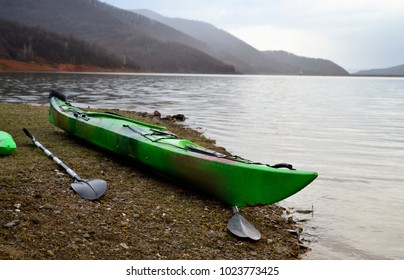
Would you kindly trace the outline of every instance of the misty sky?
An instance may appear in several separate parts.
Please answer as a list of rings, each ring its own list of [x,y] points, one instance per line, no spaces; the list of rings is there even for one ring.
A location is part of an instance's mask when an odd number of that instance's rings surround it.
[[[212,24],[233,34],[259,50],[283,50],[304,56],[330,59],[349,71],[376,68],[382,68],[404,64],[404,1],[400,0],[270,0],[206,0],[202,1],[188,0],[102,0],[112,5],[126,9],[149,9],[169,17],[179,17],[204,21]]]

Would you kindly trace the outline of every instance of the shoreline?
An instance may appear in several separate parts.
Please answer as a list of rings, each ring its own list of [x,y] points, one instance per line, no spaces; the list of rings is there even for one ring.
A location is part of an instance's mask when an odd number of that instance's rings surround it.
[[[24,62],[15,60],[5,59],[0,59],[0,73],[15,72],[70,72],[93,73],[122,73],[145,74],[159,74],[159,72],[136,71],[124,68],[118,68],[114,69],[85,65],[59,64],[39,64],[35,62]],[[404,78],[404,75],[380,75],[358,74],[354,74],[350,73],[349,75],[340,76],[336,75],[335,76],[327,75],[323,77],[364,77],[373,78],[371,77],[380,78]],[[304,76],[309,77],[313,75],[285,75],[288,76]],[[230,74],[233,75],[246,75],[241,73]],[[196,73],[181,73],[184,74],[198,74]],[[181,74],[180,73],[173,73],[167,73],[170,74]],[[257,74],[260,75],[266,75],[264,74]]]
[[[0,259],[70,259],[74,260],[91,259],[167,259],[171,260],[186,259],[205,259],[209,260],[232,259],[299,259],[307,250],[295,234],[302,230],[291,220],[284,217],[284,209],[277,205],[271,205],[241,209],[243,215],[261,231],[262,239],[255,242],[238,238],[229,233],[226,228],[231,215],[231,208],[202,194],[185,188],[153,173],[131,160],[106,152],[73,137],[50,124],[47,119],[47,106],[0,103],[0,129],[11,133],[18,147],[10,156],[1,156],[0,195]],[[70,189],[71,178],[40,151],[22,131],[25,126],[39,141],[83,178],[88,179],[99,178],[108,181],[108,189],[104,197],[97,201],[87,201],[82,199]],[[143,117],[140,113],[111,110],[124,116],[163,126],[181,136],[209,148],[224,152],[224,148],[216,147],[214,141],[205,138],[200,133],[172,121],[150,116]]]
[[[26,62],[14,60],[4,59],[0,59],[0,73],[15,72],[96,72],[127,73],[142,73],[137,71],[123,68],[112,69],[86,65],[60,64],[57,63],[53,64],[41,64],[34,62]]]

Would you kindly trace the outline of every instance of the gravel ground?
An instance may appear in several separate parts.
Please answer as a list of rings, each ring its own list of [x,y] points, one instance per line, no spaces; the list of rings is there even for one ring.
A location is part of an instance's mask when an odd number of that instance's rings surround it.
[[[243,214],[262,234],[262,240],[254,241],[237,238],[227,231],[226,227],[232,213],[229,207],[200,193],[196,193],[150,171],[131,160],[101,150],[76,138],[53,126],[47,120],[47,107],[16,104],[0,104],[0,129],[12,134],[18,147],[10,156],[0,156],[0,259],[57,259],[61,260],[102,259],[173,259],[297,259],[308,249],[300,243],[295,233],[301,230],[292,220],[284,217],[284,209],[276,205],[240,209]],[[73,192],[70,186],[72,179],[31,142],[22,130],[25,126],[37,139],[83,178],[88,179],[99,178],[108,181],[108,189],[104,197],[97,201],[86,201]],[[149,116],[144,117],[137,113],[114,111],[125,116],[165,126],[174,133],[209,148],[224,152],[224,148],[216,147],[214,141],[205,138],[195,131],[171,121]]]

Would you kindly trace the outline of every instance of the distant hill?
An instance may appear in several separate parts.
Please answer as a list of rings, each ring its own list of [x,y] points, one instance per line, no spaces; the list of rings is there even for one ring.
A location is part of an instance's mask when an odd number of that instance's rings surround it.
[[[237,71],[248,74],[288,74],[297,75],[302,73],[308,75],[348,75],[348,72],[341,67],[330,61],[322,59],[315,59],[299,57],[289,53],[279,51],[267,52],[262,52],[254,48],[231,34],[212,25],[204,22],[177,18],[169,18],[149,10],[135,10],[136,13],[141,14],[174,28],[207,44],[210,47],[202,46],[201,50],[228,64],[234,65]]]
[[[394,66],[394,67],[378,69],[364,70],[363,70],[353,74],[355,75],[377,75],[396,76],[404,76],[404,64],[402,65]]]
[[[120,9],[96,0],[40,0],[36,1],[26,0],[0,0],[0,17],[18,22],[32,27],[36,26],[49,31],[69,36],[73,36],[85,41],[96,44],[110,51],[123,60],[127,59],[139,64],[143,71],[164,72],[211,73],[235,73],[234,67],[226,64],[214,58],[194,47],[203,45],[204,43],[172,28],[138,14]]]
[[[277,59],[290,66],[297,70],[299,74],[304,75],[348,75],[347,71],[333,62],[332,61],[318,58],[311,58],[299,56],[283,51],[264,51],[265,55]]]
[[[242,73],[249,74],[291,74],[293,71],[278,61],[274,61],[262,54],[262,53],[238,38],[223,30],[219,29],[212,25],[204,22],[177,18],[173,18],[165,17],[159,14],[149,10],[135,10],[134,12],[138,13],[167,25],[178,30],[203,42],[205,42],[208,48],[205,46],[202,50],[217,58],[224,62],[235,66],[236,70]]]
[[[33,61],[45,63],[51,63],[83,65],[95,66],[105,68],[121,68],[126,67],[130,69],[135,70],[140,67],[128,60],[125,66],[122,61],[99,47],[73,38],[45,31],[39,28],[32,28],[13,22],[0,19],[0,58],[9,59],[20,61]]]

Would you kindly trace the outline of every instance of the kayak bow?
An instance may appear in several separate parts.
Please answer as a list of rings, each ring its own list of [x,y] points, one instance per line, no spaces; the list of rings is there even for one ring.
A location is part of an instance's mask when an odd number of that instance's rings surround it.
[[[12,153],[16,148],[16,144],[13,139],[13,138],[9,133],[2,131],[0,131],[0,155],[8,155]]]

